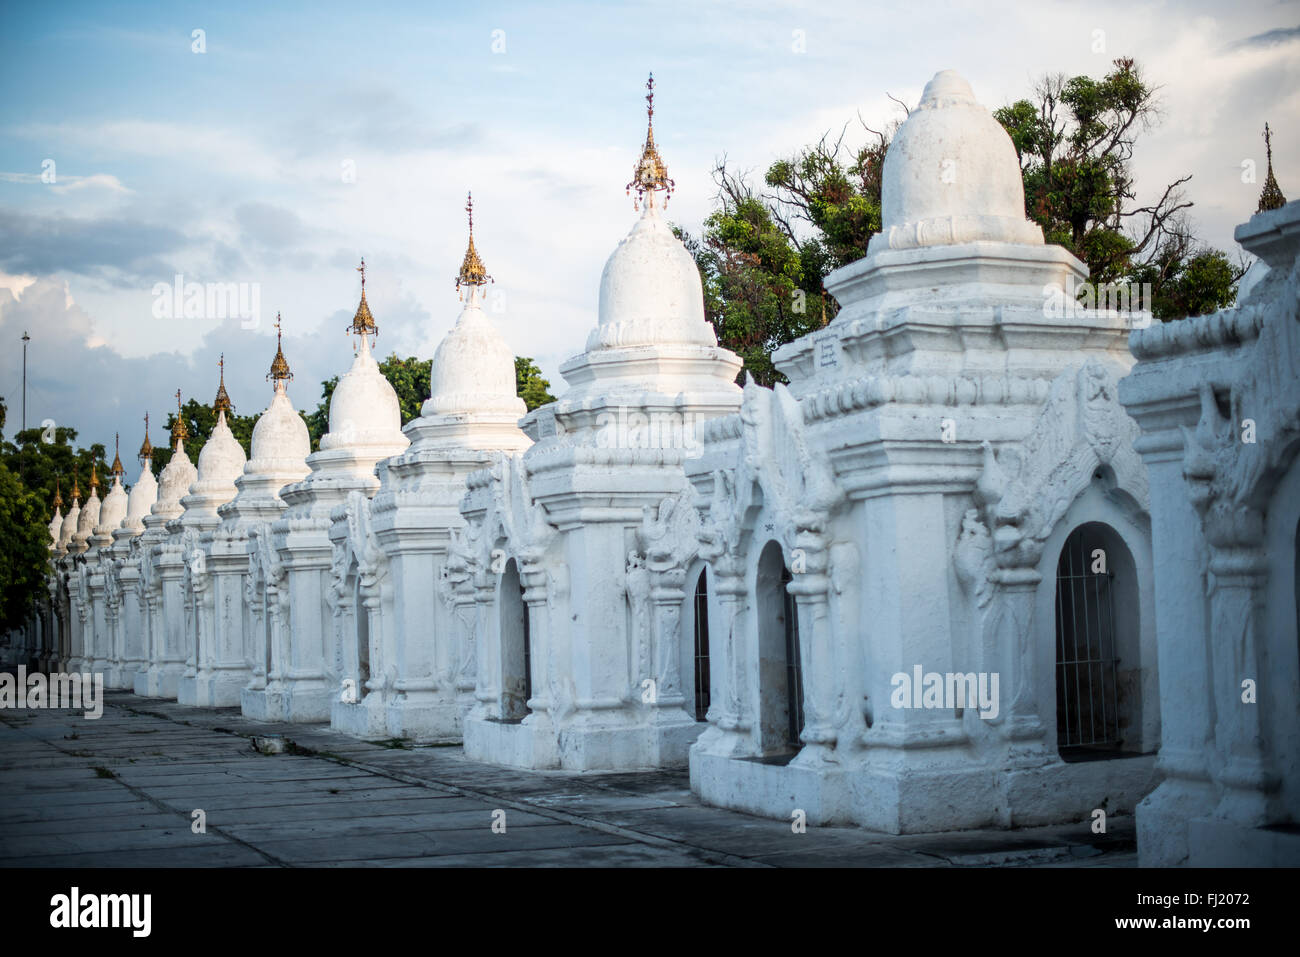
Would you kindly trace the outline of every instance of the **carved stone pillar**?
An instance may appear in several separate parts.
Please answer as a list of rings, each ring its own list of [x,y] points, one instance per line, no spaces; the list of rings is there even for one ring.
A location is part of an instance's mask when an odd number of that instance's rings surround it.
[[[1213,671],[1212,690],[1216,715],[1215,730],[1216,748],[1228,759],[1217,775],[1225,790],[1215,814],[1246,826],[1260,826],[1272,821],[1270,804],[1280,784],[1270,756],[1262,725],[1259,701],[1272,692],[1267,664],[1262,655],[1267,625],[1266,593],[1268,581],[1268,561],[1263,549],[1263,516],[1259,511],[1246,507],[1214,509],[1207,515],[1205,526],[1209,545],[1211,654]],[[1245,700],[1245,682],[1253,682],[1254,699]]]
[[[824,527],[824,519],[804,512],[798,519],[799,528],[794,542],[798,560],[786,591],[796,597],[803,682],[804,727],[799,739],[816,750],[800,757],[800,764],[823,757],[826,751],[835,747],[838,735],[831,719],[834,700],[834,664],[832,658],[833,639],[829,609],[828,543],[821,531]]]

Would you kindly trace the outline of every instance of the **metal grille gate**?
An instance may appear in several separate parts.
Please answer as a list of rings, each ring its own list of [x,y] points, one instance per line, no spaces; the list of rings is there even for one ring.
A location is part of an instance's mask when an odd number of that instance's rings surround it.
[[[1113,576],[1108,563],[1105,571],[1092,572],[1094,548],[1104,550],[1104,541],[1085,526],[1074,530],[1066,541],[1058,563],[1056,586],[1056,694],[1058,749],[1064,759],[1081,758],[1094,751],[1112,751],[1120,749],[1115,613],[1113,601]]]
[[[527,703],[532,697],[530,622],[530,612],[528,604],[523,598],[525,591],[525,586],[521,580],[520,585],[521,606],[523,611],[522,626],[523,660],[524,697],[525,711],[528,711]]]
[[[801,746],[800,736],[804,726],[803,694],[797,604],[795,597],[785,588],[792,579],[790,571],[783,566],[781,584],[783,598],[785,643],[787,670],[787,709],[789,717],[789,743],[796,748]]]
[[[710,702],[709,633],[707,585],[705,571],[701,571],[694,595],[694,687],[695,717],[697,721],[705,721]]]

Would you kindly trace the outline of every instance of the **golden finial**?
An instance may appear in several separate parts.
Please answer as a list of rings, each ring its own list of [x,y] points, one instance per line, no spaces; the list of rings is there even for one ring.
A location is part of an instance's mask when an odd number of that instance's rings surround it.
[[[474,244],[472,209],[472,191],[468,196],[465,209],[468,215],[469,229],[469,238],[468,245],[462,265],[456,281],[456,288],[459,294],[462,286],[483,286],[488,282],[495,282],[487,272]]]
[[[175,448],[180,441],[189,437],[187,428],[184,421],[183,408],[181,400],[181,390],[178,389],[176,393],[177,405],[178,410],[172,427],[171,436],[173,448]]]
[[[273,380],[278,384],[281,380],[291,380],[293,376],[289,366],[283,354],[281,344],[281,316],[278,311],[275,325],[277,336],[277,351],[266,379]]]
[[[72,492],[74,506],[77,505],[80,495],[78,476],[76,467],[74,465],[74,486]]]
[[[62,507],[64,503],[61,496],[60,482],[56,478],[56,493],[53,502],[56,511]]]
[[[635,188],[638,200],[633,205],[639,209],[639,201],[649,192],[648,205],[653,206],[653,194],[658,191],[665,191],[665,208],[674,186],[674,181],[668,177],[666,167],[655,145],[653,134],[653,112],[654,80],[652,72],[646,85],[649,92],[645,98],[647,102],[647,135],[642,154],[634,170],[634,178],[627,186],[628,195]]]
[[[224,353],[222,353],[219,360],[220,376],[219,388],[213,403],[213,411],[214,415],[218,415],[223,411],[229,414],[233,414],[233,406],[224,385]]]
[[[111,468],[111,474],[120,477],[125,471],[120,460],[120,434],[115,432],[115,456]]]
[[[363,336],[368,334],[377,335],[377,325],[369,309],[365,295],[365,273],[366,267],[363,257],[360,266],[355,268],[361,273],[361,299],[353,320],[348,328],[349,332]]]
[[[90,480],[91,495],[95,495],[100,483],[98,477],[97,478],[96,464],[92,462],[92,472]]]
[[[138,453],[138,457],[142,465],[148,460],[152,460],[154,453],[154,449],[149,438],[149,415],[147,411],[144,417],[145,427],[145,434],[143,443]]]
[[[1280,188],[1275,178],[1271,161],[1271,130],[1266,122],[1264,133],[1267,155],[1267,170],[1265,183],[1262,190],[1256,212],[1262,212],[1280,208],[1285,205],[1287,201]]]

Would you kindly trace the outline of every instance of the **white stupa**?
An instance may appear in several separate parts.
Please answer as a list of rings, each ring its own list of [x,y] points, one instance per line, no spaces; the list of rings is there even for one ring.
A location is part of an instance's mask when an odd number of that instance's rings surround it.
[[[85,553],[92,548],[91,537],[98,522],[101,504],[98,494],[99,479],[93,464],[90,485],[90,495],[86,503],[80,510],[75,532],[68,550],[76,554]]]
[[[169,521],[180,516],[184,510],[181,504],[182,497],[186,495],[198,476],[197,470],[189,459],[184,449],[184,441],[188,436],[180,405],[180,394],[178,390],[178,412],[172,432],[173,453],[170,460],[160,473],[157,496],[144,520],[146,531],[164,525]]]
[[[320,449],[306,460],[311,474],[291,489],[316,487],[343,479],[357,480],[372,493],[379,483],[373,472],[378,462],[404,450],[410,443],[401,428],[400,403],[392,386],[385,378],[371,352],[370,337],[377,334],[377,326],[366,301],[363,271],[361,300],[348,331],[359,338],[359,347],[351,367],[340,379],[330,398],[328,419],[329,431],[320,439]]]
[[[310,437],[306,423],[287,396],[287,382],[294,378],[281,348],[281,317],[276,314],[277,350],[267,377],[274,383],[272,400],[255,424],[251,440],[252,457],[248,459],[235,483],[238,494],[218,510],[223,520],[223,528],[232,529],[252,521],[276,518],[285,506],[279,495],[281,488],[305,477],[309,471],[305,461],[310,452]]]
[[[122,525],[114,532],[115,543],[122,543],[144,531],[144,517],[149,514],[151,507],[157,500],[159,492],[159,485],[152,472],[153,448],[148,436],[148,414],[145,418],[145,437],[138,455],[141,462],[141,472],[128,496],[127,509]]]
[[[74,471],[74,486],[72,492],[72,504],[63,520],[59,535],[57,554],[61,557],[67,554],[78,525],[80,510],[79,500],[80,496],[79,486]]]
[[[531,443],[518,427],[518,420],[528,413],[524,401],[518,396],[513,352],[483,309],[489,276],[474,243],[471,194],[465,207],[469,215],[469,241],[456,285],[465,302],[457,321],[435,350],[430,373],[430,396],[422,405],[421,416],[408,424],[404,430],[413,444],[402,460],[424,449],[440,447],[521,451]]]
[[[977,335],[1007,346],[1010,357],[989,368],[1014,369],[1017,375],[1051,378],[1077,358],[1077,353],[1062,347],[1061,335],[1078,335],[1074,318],[1053,319],[1047,306],[1049,290],[1074,288],[1087,280],[1087,267],[1065,248],[1044,243],[1041,227],[1027,218],[1021,168],[1009,135],[974,95],[969,84],[951,69],[936,73],[889,146],[882,172],[882,230],[869,241],[867,255],[827,274],[823,285],[842,306],[827,328],[778,347],[772,357],[774,365],[790,378],[790,390],[797,396],[826,387],[828,381],[908,374],[951,380],[969,372],[970,353],[953,347],[959,338]],[[1124,363],[1127,349],[1107,338],[1117,369]],[[889,334],[891,347],[881,349],[869,336],[877,331]]]
[[[334,635],[332,594],[327,594],[327,572],[332,565],[331,512],[356,492],[369,499],[379,487],[376,464],[407,449],[409,441],[402,431],[398,397],[370,352],[370,338],[379,331],[365,298],[365,264],[362,260],[362,296],[349,330],[360,341],[351,369],[341,377],[329,401],[329,432],[321,438],[320,449],[305,460],[310,473],[301,481],[285,486],[280,494],[288,508],[271,526],[273,549],[286,578],[278,587],[293,600],[287,640],[282,647],[283,681],[270,683],[266,689],[248,692],[241,703],[247,713],[266,718],[296,721],[326,720],[341,686]]]
[[[198,478],[197,470],[185,452],[184,441],[188,436],[179,389],[176,394],[178,409],[172,431],[173,455],[160,474],[158,496],[144,520],[145,530],[141,539],[142,558],[141,575],[147,590],[162,599],[147,620],[146,668],[134,678],[134,693],[153,697],[176,698],[178,681],[185,668],[187,654],[184,631],[186,597],[182,584],[186,561],[183,554],[182,531],[179,521],[185,510],[182,501]]]
[[[220,521],[216,509],[236,496],[235,480],[242,474],[246,461],[245,453],[231,431],[227,421],[227,413],[233,413],[233,407],[224,385],[224,354],[219,362],[220,372],[219,388],[212,407],[218,420],[200,453],[195,481],[180,503],[185,511],[181,517],[182,527],[204,531],[214,527]]]
[[[331,536],[337,556],[341,548],[364,554],[371,535],[382,553],[386,577],[377,589],[371,577],[363,587],[363,599],[379,593],[381,600],[352,611],[354,615],[368,614],[366,634],[383,634],[385,642],[365,658],[369,680],[363,680],[361,640],[344,640],[340,646],[345,676],[356,679],[360,700],[332,702],[330,723],[337,729],[364,736],[389,735],[448,741],[459,739],[461,714],[473,701],[472,641],[431,582],[441,582],[450,540],[464,523],[459,511],[468,475],[532,444],[517,422],[527,413],[525,403],[517,395],[514,354],[482,308],[489,276],[474,243],[472,195],[467,202],[469,240],[456,285],[465,304],[456,323],[437,347],[430,368],[430,396],[403,432],[412,439],[408,450],[379,464],[381,485],[371,504],[368,531],[354,531],[357,525],[336,520]],[[390,590],[401,601],[385,602],[381,596]]]
[[[707,420],[738,410],[743,396],[735,380],[743,362],[719,344],[705,314],[699,268],[660,215],[674,185],[655,144],[651,77],[646,138],[627,190],[635,190],[641,215],[607,260],[601,280],[597,321],[581,353],[559,367],[570,388],[559,400],[531,412],[523,424],[538,440],[520,456],[468,476],[461,512],[468,525],[459,548],[475,548],[474,562],[511,576],[489,594],[457,590],[456,602],[473,602],[478,621],[502,623],[476,635],[480,682],[463,722],[465,755],[473,760],[585,771],[682,763],[700,727],[673,689],[683,668],[676,636],[647,637],[661,620],[650,610],[650,592],[677,608],[685,598],[681,578],[650,580],[640,544],[645,527],[657,520],[664,529],[653,548],[660,568],[689,565],[698,549],[694,536],[669,533],[670,516],[688,516],[694,496],[681,464],[699,446],[698,435]],[[661,691],[652,707],[643,707],[634,689],[644,677]],[[458,553],[454,572],[464,582],[470,564]],[[522,621],[546,621],[538,632],[522,626]]]
[[[113,484],[101,505],[98,521],[95,527],[92,540],[97,548],[110,548],[113,541],[113,533],[122,523],[128,511],[128,495],[122,484],[123,467],[120,460],[120,452],[118,446],[118,436],[115,434],[115,455],[110,472],[113,477]]]
[[[208,685],[207,704],[246,704],[250,717],[267,713],[266,689],[273,655],[268,643],[271,627],[266,588],[267,569],[262,564],[271,535],[271,524],[287,507],[279,492],[287,485],[300,481],[309,471],[305,461],[310,452],[310,435],[302,415],[295,410],[287,394],[287,384],[293,376],[282,350],[281,317],[276,314],[277,350],[267,376],[273,383],[273,395],[269,406],[256,421],[251,440],[251,455],[235,484],[239,492],[234,499],[220,507],[221,525],[212,532],[207,561],[215,593],[232,594],[237,602],[253,595],[246,614],[222,621],[218,648],[220,675]]]
[[[61,554],[59,550],[60,536],[63,523],[61,491],[56,481],[56,494],[54,500],[55,511],[48,528],[51,539],[49,546],[50,550],[55,553],[56,559]]]
[[[731,411],[738,403],[739,389],[733,382],[743,363],[737,355],[718,346],[716,335],[705,317],[702,284],[694,259],[660,215],[660,205],[666,206],[674,184],[656,147],[653,128],[653,85],[651,81],[646,142],[627,190],[636,190],[642,215],[608,258],[601,279],[597,325],[588,336],[585,352],[564,362],[559,370],[571,388],[552,411],[559,414],[617,406],[644,406],[650,413],[688,406],[706,417]],[[567,423],[570,431],[592,428],[591,416],[581,414]]]
[[[1025,218],[1023,181],[1015,149],[1005,129],[976,99],[968,82],[951,69],[937,73],[925,87],[921,100],[890,143],[882,174],[882,229],[869,243],[869,252],[983,241],[1043,245],[1042,228]]]

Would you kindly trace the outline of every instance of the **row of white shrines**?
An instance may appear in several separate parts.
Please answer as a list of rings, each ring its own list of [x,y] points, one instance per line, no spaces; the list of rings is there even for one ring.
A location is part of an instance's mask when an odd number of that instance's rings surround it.
[[[512,353],[480,307],[484,273],[472,240],[460,278],[470,292],[457,324],[438,348],[423,414],[401,430],[397,400],[368,350],[374,323],[363,295],[353,327],[361,348],[331,398],[328,433],[315,454],[285,392],[283,356],[247,462],[221,416],[194,469],[180,440],[157,488],[146,465],[127,499],[120,486],[73,509],[57,529],[49,596],[17,656],[50,669],[102,671],[109,686],[272,721],[324,722],[354,735],[462,742],[467,758],[506,765],[591,771],[689,765],[692,788],[709,804],[898,833],[1095,820],[1094,811],[1136,812],[1143,864],[1296,863],[1300,813],[1300,664],[1296,597],[1300,427],[1300,203],[1256,214],[1235,235],[1258,258],[1233,309],[1149,328],[1114,310],[1045,310],[1045,291],[1086,280],[1086,268],[1027,219],[1014,146],[957,74],[937,74],[891,144],[884,169],[883,226],[863,258],[830,274],[825,285],[843,307],[832,323],[775,352],[789,387],[736,386],[741,360],[720,346],[704,315],[699,271],[657,208],[670,182],[650,134],[634,181],[645,211],[604,267],[597,324],[582,352],[561,366],[568,393],[528,415],[516,395]]]

